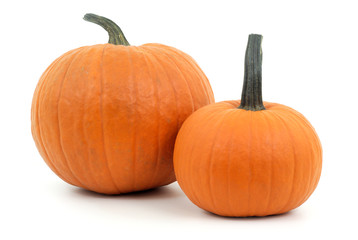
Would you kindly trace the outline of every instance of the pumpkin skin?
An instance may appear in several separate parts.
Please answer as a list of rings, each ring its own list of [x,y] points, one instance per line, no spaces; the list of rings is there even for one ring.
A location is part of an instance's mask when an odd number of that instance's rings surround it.
[[[322,152],[320,142],[314,129],[303,115],[292,109],[280,104],[264,102],[266,110],[256,112],[237,109],[241,101],[229,101],[213,104],[199,109],[186,120],[180,130],[175,144],[174,159],[174,167],[178,183],[190,200],[199,207],[222,216],[262,216],[283,213],[300,206],[312,193],[316,187],[320,176],[322,161]]]
[[[195,110],[214,101],[212,90],[205,75],[193,59],[186,54],[174,48],[159,44],[146,44],[139,47],[109,44],[100,44],[71,50],[54,61],[42,75],[34,93],[31,112],[32,134],[37,147],[42,157],[51,169],[67,183],[93,191],[106,194],[118,194],[149,189],[175,182],[172,157],[176,135],[184,120]]]
[[[252,110],[240,109],[241,101],[226,101],[205,106],[194,113],[183,123],[176,140],[174,154],[174,167],[177,180],[181,188],[190,200],[199,207],[210,212],[223,216],[241,217],[254,216],[263,216],[284,213],[299,206],[307,200],[318,184],[322,166],[322,148],[318,137],[314,129],[304,116],[293,109],[283,105],[275,103],[263,102],[260,108],[259,104],[251,109],[263,109],[256,111]]]

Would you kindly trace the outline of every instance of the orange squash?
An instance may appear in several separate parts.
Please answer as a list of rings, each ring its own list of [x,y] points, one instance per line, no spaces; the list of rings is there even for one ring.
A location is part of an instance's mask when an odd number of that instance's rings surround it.
[[[86,14],[84,19],[100,25],[109,32],[109,43],[83,47],[67,52],[52,63],[43,74],[34,93],[31,114],[33,138],[42,157],[51,169],[67,183],[100,193],[117,194],[143,190],[157,187],[171,183],[175,180],[172,157],[176,135],[184,120],[197,109],[214,101],[213,92],[205,75],[194,60],[186,54],[174,48],[159,44],[146,44],[139,46],[130,46],[119,27],[109,19],[92,14]]]
[[[250,35],[246,52],[244,84],[241,101],[226,101],[205,106],[194,113],[185,121],[177,137],[174,153],[174,168],[179,185],[191,201],[201,208],[218,215],[239,217],[252,216],[263,216],[284,213],[299,206],[308,199],[316,187],[320,176],[322,164],[322,151],[319,139],[314,129],[302,114],[289,107],[275,103],[263,102],[261,91],[261,75],[262,56],[261,47],[262,35]]]

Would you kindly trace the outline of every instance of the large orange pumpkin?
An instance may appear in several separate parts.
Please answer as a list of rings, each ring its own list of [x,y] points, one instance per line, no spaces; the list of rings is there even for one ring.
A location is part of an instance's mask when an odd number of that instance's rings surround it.
[[[186,54],[174,48],[159,44],[146,44],[138,47],[129,45],[119,27],[108,19],[92,14],[87,14],[84,19],[99,24],[109,32],[109,43],[83,47],[67,52],[52,63],[43,74],[34,93],[32,108],[32,134],[39,152],[47,164],[60,178],[71,184],[100,193],[115,194],[144,190],[168,184],[176,180],[173,168],[172,156],[176,135],[184,120],[197,109],[214,101],[213,93],[207,78],[194,60]]]
[[[190,200],[198,206],[213,213],[224,216],[262,216],[283,213],[299,206],[308,199],[316,187],[320,176],[322,161],[322,151],[319,139],[314,129],[304,116],[293,109],[280,104],[266,102],[262,102],[261,85],[261,65],[262,57],[261,47],[262,35],[250,35],[246,52],[244,85],[241,101],[227,101],[206,106],[193,113],[184,123],[177,137],[174,153],[174,167],[178,183]]]

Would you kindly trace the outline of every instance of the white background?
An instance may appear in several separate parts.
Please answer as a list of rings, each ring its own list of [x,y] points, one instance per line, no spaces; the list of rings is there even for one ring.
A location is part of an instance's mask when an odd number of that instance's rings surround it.
[[[209,1],[155,1],[120,1],[17,1],[1,1],[0,88],[0,190],[0,239],[217,239],[322,239],[326,237],[333,239],[358,239],[358,196],[358,154],[357,77],[358,63],[358,8],[353,1]],[[155,42],[173,46],[191,55],[199,64],[210,80],[217,101],[239,99],[241,94],[244,54],[249,33],[263,34],[263,100],[285,104],[303,113],[314,126],[322,142],[324,154],[322,175],[318,187],[309,200],[297,209],[283,215],[261,218],[223,218],[205,212],[194,205],[187,199],[176,183],[148,192],[112,197],[91,193],[66,184],[51,172],[38,153],[31,136],[30,123],[30,112],[32,96],[40,75],[53,60],[68,50],[82,46],[107,42],[107,33],[100,27],[82,20],[83,15],[90,12],[106,16],[120,25],[130,43],[134,45]]]

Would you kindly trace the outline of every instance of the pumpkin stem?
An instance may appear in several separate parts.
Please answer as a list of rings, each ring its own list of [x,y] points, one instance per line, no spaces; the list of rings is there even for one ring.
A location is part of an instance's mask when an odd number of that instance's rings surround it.
[[[262,99],[262,52],[261,47],[262,39],[262,35],[254,34],[250,34],[249,37],[245,57],[245,61],[244,82],[242,92],[241,103],[238,108],[253,111],[259,111],[265,109]]]
[[[118,25],[111,20],[101,16],[96,15],[96,14],[89,13],[85,15],[83,19],[90,22],[97,24],[101,26],[107,31],[109,35],[109,39],[108,43],[116,45],[121,45],[128,46],[130,45],[128,41],[126,39],[122,31]]]

